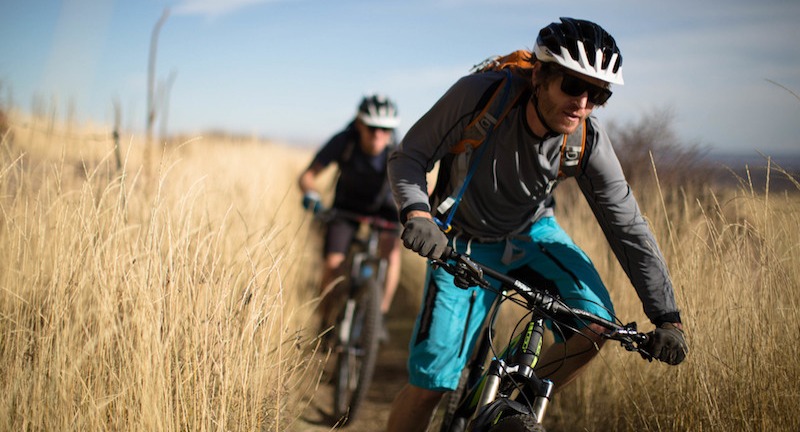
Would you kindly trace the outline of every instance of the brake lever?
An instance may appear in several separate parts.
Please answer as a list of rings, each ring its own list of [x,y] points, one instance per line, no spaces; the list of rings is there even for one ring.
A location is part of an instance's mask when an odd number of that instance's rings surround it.
[[[654,358],[650,353],[641,347],[644,342],[636,342],[631,338],[624,338],[624,340],[618,340],[624,349],[630,352],[637,352],[645,360],[652,362]]]
[[[637,345],[637,350],[642,357],[644,359],[650,362],[654,361],[654,356],[643,348],[640,348],[648,343],[650,336],[651,335],[645,334],[642,335],[642,340],[639,341]]]
[[[461,254],[458,254],[450,249],[446,255],[456,262],[451,264],[443,260],[437,259],[430,260],[432,268],[436,269],[440,267],[443,268],[454,277],[454,284],[461,289],[466,289],[475,286],[480,286],[485,287],[489,286],[488,282],[484,279],[484,273],[481,267],[466,256]]]
[[[638,332],[636,323],[632,322],[613,332],[609,336],[613,338],[617,337],[617,339],[626,350],[632,352],[636,352],[640,354],[642,358],[650,362],[653,362],[653,356],[641,347],[646,344],[648,339],[647,335]]]
[[[484,273],[481,267],[470,259],[464,255],[458,255],[458,262],[465,267],[465,271],[469,273],[469,276],[473,279],[477,281],[484,281]]]

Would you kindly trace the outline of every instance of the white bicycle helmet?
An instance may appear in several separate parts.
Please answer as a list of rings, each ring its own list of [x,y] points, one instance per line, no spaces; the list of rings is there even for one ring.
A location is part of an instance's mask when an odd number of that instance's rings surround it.
[[[396,105],[387,97],[383,95],[378,94],[370,96],[363,97],[358,109],[357,116],[366,126],[392,129],[396,128],[399,124],[400,120],[397,113]]]
[[[611,83],[620,85],[624,84],[622,74],[622,57],[613,37],[597,24],[589,21],[561,17],[561,23],[552,23],[540,31],[533,50],[536,59],[543,62],[553,62],[573,71]]]

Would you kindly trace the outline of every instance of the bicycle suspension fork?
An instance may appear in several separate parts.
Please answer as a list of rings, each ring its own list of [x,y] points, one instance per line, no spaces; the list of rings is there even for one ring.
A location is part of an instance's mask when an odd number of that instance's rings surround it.
[[[522,398],[530,408],[537,421],[541,422],[553,389],[553,382],[540,379],[534,374],[534,368],[538,360],[541,350],[543,334],[543,319],[537,318],[529,322],[524,332],[513,339],[506,352],[498,358],[493,359],[489,368],[480,398],[477,405],[478,410],[497,399],[504,378],[509,377],[519,391],[518,399]],[[508,363],[505,359],[509,359]]]
[[[339,324],[339,340],[346,344],[350,342],[350,337],[357,303],[363,293],[362,288],[371,280],[383,283],[385,277],[387,262],[378,256],[379,236],[378,231],[372,230],[366,239],[354,239],[354,243],[360,241],[362,249],[353,255],[350,267],[349,290],[343,312],[343,318]]]

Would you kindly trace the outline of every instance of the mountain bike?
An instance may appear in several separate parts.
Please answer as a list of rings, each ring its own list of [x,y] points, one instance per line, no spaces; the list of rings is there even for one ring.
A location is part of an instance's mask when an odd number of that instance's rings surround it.
[[[334,301],[337,313],[333,323],[333,342],[332,351],[335,359],[334,386],[334,415],[339,421],[338,426],[343,426],[355,418],[371,383],[378,352],[380,331],[382,327],[382,315],[380,309],[388,261],[379,255],[379,242],[381,233],[385,231],[399,232],[399,224],[374,216],[366,216],[337,209],[322,211],[318,216],[322,220],[328,222],[337,218],[342,218],[358,224],[358,228],[347,255],[346,266],[349,270],[344,282],[334,290],[333,295],[337,297]]]
[[[462,288],[477,286],[499,292],[501,301],[495,304],[488,316],[480,342],[463,372],[457,389],[444,398],[444,416],[441,427],[441,432],[484,431],[498,432],[511,431],[545,432],[541,423],[553,390],[553,382],[538,377],[534,372],[542,347],[544,320],[549,319],[565,330],[577,332],[574,323],[578,321],[597,324],[608,330],[601,337],[619,342],[626,350],[638,353],[651,362],[653,357],[643,349],[648,339],[646,334],[638,332],[635,322],[625,325],[610,321],[589,312],[568,306],[555,295],[530,286],[524,281],[496,271],[473,260],[467,255],[448,250],[446,260],[433,262],[454,276],[456,285]],[[513,334],[508,345],[498,354],[493,344],[496,320],[501,303],[508,300],[522,306],[529,311],[520,321],[522,330]],[[493,278],[500,282],[499,290],[490,285],[485,276]],[[486,367],[489,354],[493,356]]]

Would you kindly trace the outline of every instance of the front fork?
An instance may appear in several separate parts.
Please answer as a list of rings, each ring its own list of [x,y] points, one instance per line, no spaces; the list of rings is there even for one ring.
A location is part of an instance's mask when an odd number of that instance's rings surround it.
[[[352,327],[354,323],[354,318],[356,306],[356,299],[349,297],[346,301],[342,317],[339,323],[338,332],[338,337],[342,347],[349,347],[351,335],[352,335]]]
[[[339,339],[343,346],[349,346],[352,333],[357,304],[360,298],[363,293],[361,289],[370,279],[378,281],[384,281],[387,264],[386,260],[375,258],[375,255],[371,253],[357,253],[353,257],[349,282],[349,290],[342,314],[342,317],[339,323],[338,334]],[[378,241],[370,239],[373,242]]]
[[[498,358],[494,358],[491,363],[485,379],[480,397],[477,402],[475,414],[498,398],[501,388],[501,384],[505,378],[510,378],[513,382],[522,383],[517,389],[521,391],[519,397],[524,401],[524,405],[529,406],[532,414],[536,417],[537,422],[541,422],[552,393],[553,385],[552,381],[539,379],[534,373],[534,368],[538,361],[541,350],[543,334],[543,320],[539,318],[528,323],[525,331],[514,338],[506,351]],[[510,394],[504,394],[503,397],[510,397]],[[510,392],[514,387],[504,390]],[[522,392],[526,388],[530,392]],[[511,359],[508,363],[504,359]]]

